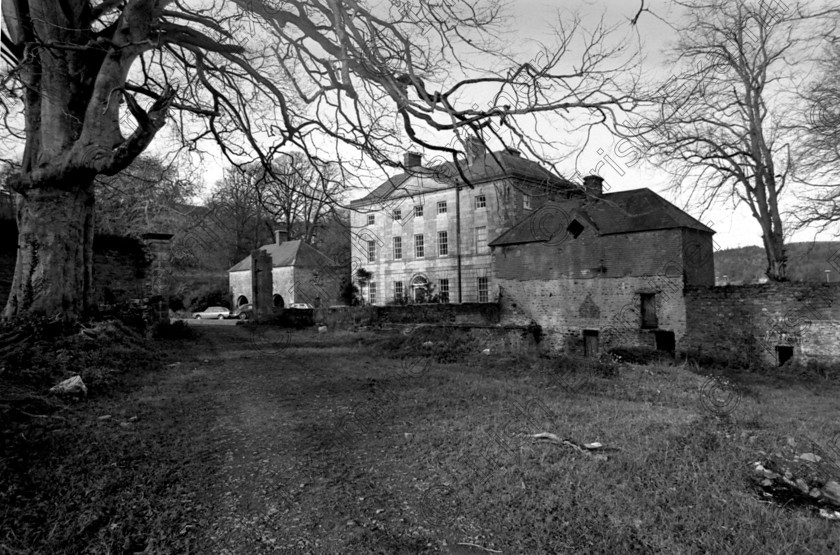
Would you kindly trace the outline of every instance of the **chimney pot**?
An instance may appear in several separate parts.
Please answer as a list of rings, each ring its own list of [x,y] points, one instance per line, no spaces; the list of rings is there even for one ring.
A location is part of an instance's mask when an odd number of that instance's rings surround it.
[[[411,168],[420,167],[422,163],[422,156],[420,153],[412,152],[406,152],[404,155],[404,166],[407,168]]]
[[[275,244],[280,245],[288,240],[288,230],[286,225],[281,225],[274,231],[275,237]]]
[[[590,175],[585,177],[584,176],[583,184],[585,189],[587,193],[592,194],[599,196],[603,195],[603,183],[604,179],[597,175]]]

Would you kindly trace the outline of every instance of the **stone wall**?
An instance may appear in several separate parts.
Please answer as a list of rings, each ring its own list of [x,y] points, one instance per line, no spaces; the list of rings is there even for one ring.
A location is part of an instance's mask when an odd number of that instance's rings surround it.
[[[828,361],[840,357],[840,284],[769,283],[756,285],[710,287],[688,287],[685,292],[687,330],[680,343],[682,349],[696,356],[715,358],[734,364],[747,365],[758,363],[779,364],[779,355],[792,354],[794,359]]]
[[[322,323],[333,329],[348,329],[358,326],[370,326],[394,324],[408,325],[413,324],[443,324],[488,326],[500,324],[500,307],[494,303],[465,303],[463,304],[428,304],[397,306],[375,306],[324,308],[316,309],[314,315],[316,322]]]
[[[497,275],[504,324],[523,324],[532,320],[543,328],[549,349],[576,353],[584,350],[584,333],[595,338],[599,350],[622,346],[660,347],[669,349],[668,336],[675,341],[686,332],[686,315],[682,294],[684,281],[713,283],[712,244],[709,234],[687,235],[680,229],[600,236],[588,227],[579,237],[558,242],[532,243],[494,248],[494,267]],[[655,307],[656,327],[642,329],[642,299],[651,295]]]

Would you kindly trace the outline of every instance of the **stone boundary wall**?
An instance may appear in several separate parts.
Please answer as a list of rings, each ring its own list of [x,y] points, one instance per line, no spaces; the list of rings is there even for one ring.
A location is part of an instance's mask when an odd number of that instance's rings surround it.
[[[500,324],[500,309],[498,303],[465,303],[463,304],[425,304],[398,306],[376,306],[321,308],[315,309],[314,314],[315,321],[325,325],[332,329],[350,329],[357,326],[372,326],[392,324],[449,324],[486,326]]]
[[[780,353],[792,353],[793,358],[803,361],[814,360],[829,362],[840,360],[840,287],[840,283],[788,283],[737,286],[685,287],[686,333],[678,343],[678,348],[687,353],[747,366],[758,362],[778,364]]]

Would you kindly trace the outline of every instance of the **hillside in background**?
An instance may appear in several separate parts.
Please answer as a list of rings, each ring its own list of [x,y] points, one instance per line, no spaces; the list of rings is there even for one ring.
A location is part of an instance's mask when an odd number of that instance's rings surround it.
[[[840,281],[840,271],[830,263],[828,259],[833,259],[835,265],[840,267],[840,242],[808,242],[787,244],[788,254],[788,276],[791,281],[826,282],[826,270],[830,270],[829,279],[833,282]],[[766,259],[763,248],[751,246],[717,251],[714,256],[716,283],[742,284],[757,283],[765,279]]]

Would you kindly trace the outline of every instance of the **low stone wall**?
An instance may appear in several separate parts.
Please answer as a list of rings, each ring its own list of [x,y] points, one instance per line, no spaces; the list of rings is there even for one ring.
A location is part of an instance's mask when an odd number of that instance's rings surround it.
[[[497,303],[464,303],[462,304],[425,304],[398,306],[377,306],[322,308],[315,309],[314,318],[317,323],[325,324],[332,329],[349,329],[359,326],[378,326],[392,324],[449,324],[483,326],[497,325],[500,321],[500,311]]]
[[[680,349],[699,356],[715,358],[735,364],[750,365],[756,362],[778,364],[781,356],[804,360],[812,359],[826,362],[840,360],[840,283],[769,283],[758,285],[710,287],[687,287],[685,293],[687,323],[685,335],[678,342]]]

